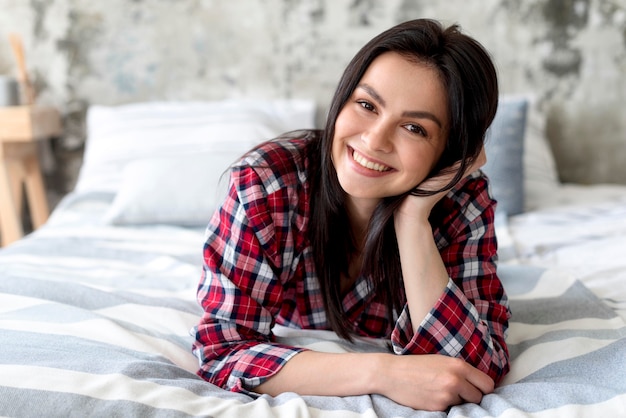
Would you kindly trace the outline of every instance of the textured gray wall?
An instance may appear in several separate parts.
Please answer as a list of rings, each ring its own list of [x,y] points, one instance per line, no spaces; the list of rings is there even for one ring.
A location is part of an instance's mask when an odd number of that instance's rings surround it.
[[[215,99],[238,97],[316,98],[323,113],[343,68],[362,43],[393,24],[416,17],[431,17],[460,25],[490,50],[498,67],[503,94],[534,94],[541,109],[548,117],[548,133],[562,180],[585,183],[604,182],[626,183],[626,0],[385,0],[106,0],[0,0],[0,40],[13,31],[24,37],[29,68],[40,92],[39,102],[58,106],[65,115],[67,135],[54,144],[55,168],[47,180],[60,194],[72,187],[80,162],[85,110],[90,103],[115,104],[144,100]],[[8,44],[0,42],[0,73],[14,73],[14,63]]]

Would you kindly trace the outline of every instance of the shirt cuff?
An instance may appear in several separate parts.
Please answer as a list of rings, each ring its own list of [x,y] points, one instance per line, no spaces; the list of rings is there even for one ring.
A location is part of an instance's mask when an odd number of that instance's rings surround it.
[[[478,311],[458,286],[449,278],[446,288],[435,305],[422,321],[417,329],[416,333],[413,333],[408,307],[406,305],[397,321],[391,337],[393,349],[396,354],[442,354],[457,358],[475,330],[479,319]]]
[[[289,360],[298,353],[306,350],[305,348],[293,347],[277,344],[265,343],[261,343],[253,346],[240,353],[237,364],[227,380],[227,388],[230,390],[252,394],[255,387],[261,384],[276,374],[286,363]]]

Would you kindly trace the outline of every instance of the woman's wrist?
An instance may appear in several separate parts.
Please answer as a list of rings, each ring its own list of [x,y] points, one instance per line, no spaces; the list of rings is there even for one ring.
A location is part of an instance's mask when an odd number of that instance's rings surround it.
[[[394,357],[394,354],[384,353],[371,354],[371,359],[366,359],[368,370],[368,385],[366,389],[370,394],[376,394],[385,395],[387,391],[388,374],[390,370],[392,357]]]
[[[427,217],[396,216],[394,223],[396,234],[399,240],[405,235],[408,237],[419,238],[425,234],[428,236],[432,236],[432,227]]]

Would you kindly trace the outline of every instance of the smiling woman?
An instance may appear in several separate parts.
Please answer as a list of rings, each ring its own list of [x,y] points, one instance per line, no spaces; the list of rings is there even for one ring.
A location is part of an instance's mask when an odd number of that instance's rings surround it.
[[[354,92],[339,114],[335,123],[335,138],[333,142],[333,162],[340,183],[348,198],[372,198],[372,209],[382,198],[404,194],[409,189],[416,187],[431,173],[440,158],[446,143],[444,121],[448,121],[448,114],[445,91],[436,71],[428,66],[414,62],[395,52],[388,52],[376,58],[368,68]]]
[[[197,296],[205,312],[195,331],[194,352],[200,361],[199,375],[212,383],[234,391],[276,394],[289,391],[305,395],[343,396],[379,393],[412,408],[441,410],[461,402],[479,402],[508,371],[508,353],[504,337],[510,315],[506,295],[496,272],[495,207],[485,175],[478,169],[484,164],[483,140],[497,108],[498,91],[495,70],[486,50],[454,26],[447,28],[432,20],[414,20],[398,25],[374,38],[359,51],[345,70],[332,102],[325,129],[286,135],[256,147],[231,167],[229,193],[209,222],[204,250],[204,266]],[[330,354],[277,343],[272,330],[277,325],[294,328],[332,330],[345,339],[366,338],[388,341],[391,352]]]

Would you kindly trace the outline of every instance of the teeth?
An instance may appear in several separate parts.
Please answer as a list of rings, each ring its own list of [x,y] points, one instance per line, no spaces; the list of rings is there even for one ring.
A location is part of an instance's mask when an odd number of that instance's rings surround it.
[[[353,156],[354,160],[362,166],[366,168],[380,172],[388,171],[390,168],[386,166],[372,162],[366,159],[366,158],[359,154],[355,151],[353,151]]]

